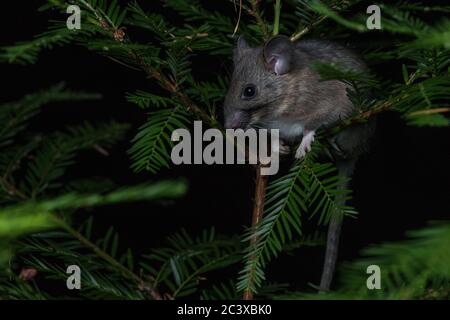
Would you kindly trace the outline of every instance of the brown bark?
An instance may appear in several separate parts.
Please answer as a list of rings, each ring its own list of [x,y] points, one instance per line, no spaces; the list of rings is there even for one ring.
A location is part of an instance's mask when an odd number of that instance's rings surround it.
[[[268,176],[261,175],[261,169],[262,165],[258,165],[256,168],[256,181],[255,190],[254,203],[252,215],[252,228],[256,230],[256,227],[260,222],[263,216],[264,210],[264,204],[267,184],[268,180]],[[250,290],[244,291],[243,300],[253,300],[253,294]],[[255,244],[258,239],[255,235],[250,241],[251,245]]]

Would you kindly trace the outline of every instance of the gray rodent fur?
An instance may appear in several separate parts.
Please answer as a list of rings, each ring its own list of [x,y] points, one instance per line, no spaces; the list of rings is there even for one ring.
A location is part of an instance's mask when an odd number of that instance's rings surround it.
[[[311,65],[316,61],[329,64],[334,63],[342,68],[363,71],[368,70],[365,64],[351,51],[335,43],[319,40],[304,40],[293,42],[287,37],[279,35],[272,38],[262,46],[256,47],[249,46],[243,37],[239,37],[233,56],[234,68],[231,81],[224,105],[225,128],[247,128],[254,127],[280,130],[280,137],[283,147],[280,152],[289,152],[294,147],[298,146],[295,154],[298,159],[302,157],[310,150],[316,130],[330,127],[355,113],[355,108],[347,96],[347,85],[338,80],[321,81],[320,76]],[[357,158],[366,147],[373,128],[373,122],[349,127],[336,135],[333,140],[339,151],[334,154],[340,174],[351,175]],[[332,219],[329,227],[324,267],[320,287],[321,291],[329,291],[336,261],[341,223],[340,219]],[[248,88],[253,86],[254,90]]]

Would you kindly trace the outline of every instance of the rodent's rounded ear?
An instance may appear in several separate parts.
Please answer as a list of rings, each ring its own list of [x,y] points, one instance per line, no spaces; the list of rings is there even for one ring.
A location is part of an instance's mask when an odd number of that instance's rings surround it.
[[[294,49],[293,45],[288,36],[278,35],[268,40],[264,46],[263,51],[264,59],[269,69],[276,74],[280,75],[288,73],[291,67],[291,63]]]
[[[239,36],[237,40],[235,49],[233,51],[233,59],[235,62],[238,61],[245,51],[251,48],[247,41],[246,40],[242,34],[241,36]]]

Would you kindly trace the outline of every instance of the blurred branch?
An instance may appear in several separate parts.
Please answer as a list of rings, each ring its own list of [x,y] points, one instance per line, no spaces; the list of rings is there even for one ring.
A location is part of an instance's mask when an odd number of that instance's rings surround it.
[[[293,34],[290,39],[291,41],[295,41],[297,40],[309,32],[316,26],[323,22],[323,21],[327,19],[327,16],[322,16],[316,21],[310,25]]]
[[[274,21],[273,34],[274,36],[278,35],[279,31],[280,18],[281,4],[281,0],[276,0],[276,2],[274,8],[275,14]]]
[[[252,217],[252,227],[256,232],[256,228],[262,219],[264,212],[264,206],[266,191],[268,180],[268,176],[266,176],[261,174],[262,164],[256,166],[256,177],[255,194],[253,210]],[[251,290],[251,285],[244,291],[243,300],[253,300],[253,293]],[[250,241],[251,246],[255,245],[258,240],[258,238],[255,234]],[[252,259],[256,259],[255,255],[254,257],[249,258]],[[250,274],[250,285],[252,276]],[[256,269],[252,269],[253,273]]]

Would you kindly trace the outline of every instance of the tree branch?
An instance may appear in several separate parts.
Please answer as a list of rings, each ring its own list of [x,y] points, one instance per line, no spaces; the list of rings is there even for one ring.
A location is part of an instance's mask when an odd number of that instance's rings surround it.
[[[121,271],[124,275],[133,280],[138,284],[138,288],[146,293],[155,300],[162,300],[162,297],[158,290],[132,271],[124,266],[118,261],[89,240],[76,230],[74,229],[62,219],[54,215],[54,219],[59,226],[67,231],[71,235],[79,241],[89,248],[96,254],[107,262]]]
[[[327,19],[327,16],[323,16],[321,17],[313,23],[299,31],[295,33],[291,36],[290,40],[294,42],[309,32],[316,26],[320,24],[322,22]]]
[[[256,168],[256,179],[255,192],[254,205],[252,215],[252,227],[255,231],[257,226],[262,219],[264,211],[264,204],[265,200],[266,188],[268,180],[268,176],[262,175],[261,172],[262,165],[258,165]],[[244,292],[243,299],[246,300],[253,300],[253,294],[250,287]],[[255,236],[250,239],[250,245],[254,245],[259,239]],[[254,259],[253,257],[250,259]],[[251,279],[249,282],[251,283]]]
[[[7,177],[0,177],[0,184],[6,193],[7,193],[12,196],[15,196],[22,200],[27,200],[28,198],[25,194],[18,189],[14,184],[9,182],[6,178]]]
[[[180,91],[178,85],[170,81],[167,77],[157,70],[148,65],[138,54],[134,52],[130,52],[130,56],[134,59],[146,74],[160,83],[163,88],[172,94],[176,96],[183,105],[190,111],[196,114],[203,121],[209,124],[209,125],[217,127],[218,126],[218,122],[197,105],[184,93]]]
[[[194,113],[203,121],[212,126],[219,127],[217,120],[212,117],[192,101],[186,94],[179,90],[178,84],[171,81],[163,74],[146,63],[144,59],[137,53],[133,50],[126,51],[130,58],[135,61],[146,74],[160,83],[163,88],[177,97],[184,106],[190,111]],[[107,22],[98,14],[96,10],[87,3],[85,3],[95,14],[102,28],[110,33],[111,37],[118,43],[130,42],[129,38],[123,29],[117,29],[111,22]],[[192,39],[199,36],[204,36],[208,34],[199,34],[192,36]],[[116,36],[118,31],[120,31],[120,37]],[[110,23],[111,27],[107,24]]]

